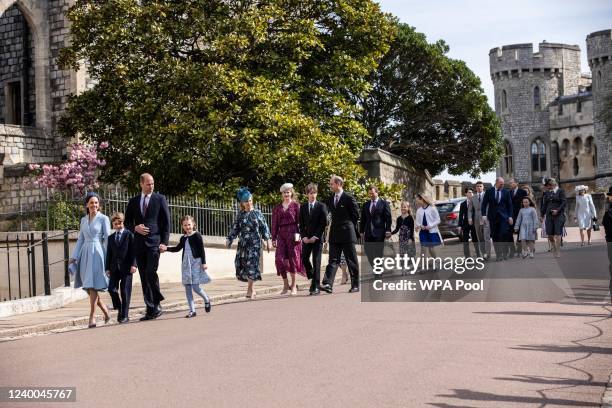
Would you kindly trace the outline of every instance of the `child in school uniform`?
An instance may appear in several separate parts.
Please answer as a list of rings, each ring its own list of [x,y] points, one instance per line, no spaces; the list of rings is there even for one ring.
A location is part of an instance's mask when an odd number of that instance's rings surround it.
[[[514,225],[514,229],[519,235],[519,239],[522,245],[522,257],[525,258],[528,256],[534,259],[535,247],[535,241],[537,238],[537,230],[540,226],[539,222],[539,218],[533,202],[529,197],[522,198],[522,207],[519,212],[517,219]]]
[[[178,252],[183,249],[182,260],[182,282],[185,287],[186,296],[189,306],[189,313],[184,317],[189,318],[196,316],[195,304],[192,291],[196,293],[204,299],[205,305],[205,310],[207,313],[211,311],[211,305],[210,300],[205,291],[200,288],[199,284],[205,284],[210,282],[210,278],[206,271],[207,269],[202,235],[195,230],[196,226],[195,222],[192,216],[187,215],[181,218],[181,223],[184,233],[180,240],[178,245],[173,247],[167,247],[167,251],[172,252]]]
[[[136,271],[136,259],[133,245],[134,237],[132,232],[124,227],[124,214],[120,212],[115,212],[111,217],[111,223],[115,231],[108,239],[106,263],[106,273],[109,278],[109,293],[111,297],[114,309],[118,310],[117,321],[120,323],[125,323],[129,321],[129,308],[132,286],[132,276]]]

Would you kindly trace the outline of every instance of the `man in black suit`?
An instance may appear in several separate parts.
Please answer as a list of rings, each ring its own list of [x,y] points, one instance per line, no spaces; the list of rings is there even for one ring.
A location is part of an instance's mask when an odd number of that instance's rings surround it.
[[[359,292],[359,268],[355,245],[357,241],[357,228],[359,217],[359,208],[355,198],[351,195],[343,191],[343,178],[333,175],[330,180],[330,188],[334,193],[327,201],[327,206],[331,215],[331,221],[329,237],[329,262],[326,268],[325,276],[322,283],[321,289],[331,294],[337,269],[340,263],[341,255],[344,254],[351,278],[351,286],[350,293]]]
[[[382,257],[384,253],[384,241],[391,236],[391,230],[392,218],[389,203],[379,197],[377,186],[371,185],[367,188],[370,199],[364,203],[361,210],[360,225],[360,232],[361,236],[364,241],[364,250],[371,266],[375,258]]]
[[[169,240],[170,214],[166,198],[162,195],[153,192],[154,180],[150,174],[144,173],[140,177],[141,194],[129,200],[127,207],[125,218],[126,227],[134,234],[134,246],[138,268],[140,276],[144,299],[146,306],[146,315],[140,320],[148,320],[158,318],[162,313],[160,302],[165,299],[161,293],[157,272],[159,261],[160,252],[165,251]]]
[[[513,220],[517,220],[519,212],[522,206],[522,199],[527,196],[527,192],[519,187],[519,185],[513,177],[509,181],[510,188],[510,192],[513,208]],[[516,242],[513,238],[513,243],[510,247],[510,259],[521,253],[521,245],[518,233],[516,235]]]
[[[469,220],[474,218],[475,209],[472,202],[473,192],[471,188],[465,190],[466,200],[460,204],[460,208],[458,224],[460,228],[460,232],[462,240],[463,246],[464,257],[471,257],[469,245],[470,235],[472,240],[477,257],[481,257],[480,248],[475,225],[470,224]]]
[[[513,244],[512,230],[513,220],[513,208],[511,198],[509,193],[504,187],[504,180],[501,176],[496,179],[495,185],[486,191],[481,209],[483,219],[489,221],[491,234],[495,249],[497,261],[508,259],[509,246]]]
[[[136,272],[136,261],[133,243],[134,237],[132,232],[124,228],[124,215],[119,212],[112,214],[111,222],[115,232],[109,236],[107,250],[106,262],[107,276],[110,278],[109,283],[109,293],[111,297],[114,309],[118,310],[118,314],[117,319],[119,323],[124,323],[129,321],[129,306],[131,297],[132,285],[132,274]]]
[[[320,292],[320,278],[321,260],[323,245],[325,238],[325,230],[327,223],[328,210],[326,205],[320,202],[316,201],[318,190],[317,184],[311,183],[306,187],[305,192],[309,200],[301,206],[299,217],[299,227],[302,238],[303,245],[302,250],[302,261],[307,273],[307,277],[311,280],[310,295],[318,295]],[[310,260],[312,254],[312,264]]]

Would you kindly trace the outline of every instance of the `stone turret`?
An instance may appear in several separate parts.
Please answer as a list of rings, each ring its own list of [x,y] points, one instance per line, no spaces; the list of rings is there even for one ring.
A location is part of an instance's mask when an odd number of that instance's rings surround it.
[[[506,145],[506,156],[497,171],[498,175],[506,177],[514,176],[519,182],[530,183],[538,183],[542,177],[551,175],[551,165],[548,105],[559,97],[565,95],[578,94],[581,83],[580,60],[580,48],[576,45],[541,42],[537,53],[533,51],[533,44],[517,44],[491,49],[489,55],[491,77],[494,85],[495,97],[495,110],[501,121],[503,135]],[[534,148],[536,156],[531,155]]]
[[[598,187],[606,188],[612,185],[612,134],[607,129],[606,124],[602,121],[600,116],[604,108],[604,103],[606,99],[612,97],[612,29],[590,33],[586,38],[587,48],[587,56],[592,75],[593,113],[594,134],[597,145],[597,160],[596,183]]]

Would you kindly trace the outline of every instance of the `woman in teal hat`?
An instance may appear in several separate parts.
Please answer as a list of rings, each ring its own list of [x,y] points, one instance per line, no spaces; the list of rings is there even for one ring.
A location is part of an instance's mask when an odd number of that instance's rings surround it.
[[[248,286],[246,297],[254,299],[256,294],[252,287],[255,280],[261,280],[261,272],[259,267],[259,263],[261,254],[261,243],[262,239],[266,241],[266,248],[269,252],[271,235],[269,228],[262,213],[258,210],[254,209],[252,195],[248,189],[243,187],[238,190],[237,194],[237,198],[240,203],[240,209],[235,220],[232,228],[226,240],[226,246],[230,248],[233,240],[239,237],[237,252],[235,259],[236,275],[237,279],[244,282],[248,282]]]

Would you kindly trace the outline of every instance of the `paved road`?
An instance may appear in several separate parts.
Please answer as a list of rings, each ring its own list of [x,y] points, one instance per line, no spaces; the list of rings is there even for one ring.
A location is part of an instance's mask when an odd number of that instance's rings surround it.
[[[577,305],[544,303],[360,303],[358,295],[344,293],[345,286],[338,286],[338,293],[316,297],[274,298],[217,306],[212,313],[187,320],[182,312],[168,313],[156,321],[69,332],[0,343],[0,385],[76,386],[78,402],[64,405],[71,407],[166,407],[170,406],[257,407],[567,407],[597,407],[612,367],[612,308],[596,304]]]

